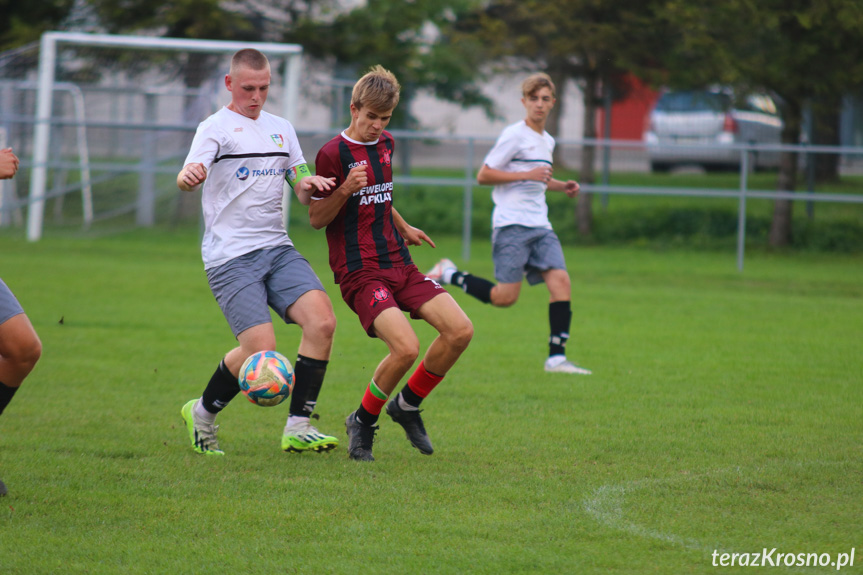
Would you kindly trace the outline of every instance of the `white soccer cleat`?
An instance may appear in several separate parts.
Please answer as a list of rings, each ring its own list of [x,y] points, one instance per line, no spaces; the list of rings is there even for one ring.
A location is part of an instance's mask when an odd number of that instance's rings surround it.
[[[564,355],[556,355],[550,357],[546,360],[544,368],[546,372],[588,375],[592,374],[592,372],[586,368],[580,367],[567,360]]]
[[[446,258],[439,260],[430,271],[426,273],[427,277],[440,283],[449,284],[453,273],[457,271],[457,267],[454,262]]]

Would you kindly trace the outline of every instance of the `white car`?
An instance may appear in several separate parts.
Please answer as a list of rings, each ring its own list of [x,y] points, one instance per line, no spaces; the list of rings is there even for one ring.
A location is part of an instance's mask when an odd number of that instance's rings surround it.
[[[660,97],[650,115],[644,138],[652,171],[666,171],[676,166],[697,165],[709,169],[739,169],[742,150],[729,148],[735,144],[780,144],[782,123],[773,100],[765,94],[754,94],[735,99],[728,91],[666,91]],[[752,169],[778,168],[779,152],[754,152],[750,159]]]

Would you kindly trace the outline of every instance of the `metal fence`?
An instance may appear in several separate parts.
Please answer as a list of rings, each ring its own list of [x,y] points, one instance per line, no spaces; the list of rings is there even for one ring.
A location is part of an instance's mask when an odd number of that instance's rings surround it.
[[[749,186],[749,176],[755,166],[751,159],[757,154],[791,152],[798,153],[805,171],[810,172],[816,157],[827,154],[839,156],[839,170],[845,174],[863,174],[863,147],[800,146],[778,145],[702,145],[702,152],[712,150],[739,153],[739,186],[735,189],[678,187],[616,186],[608,184],[613,171],[642,172],[649,171],[649,147],[642,141],[584,139],[559,141],[558,146],[562,149],[567,165],[578,167],[584,147],[594,147],[597,151],[595,169],[598,173],[600,183],[581,186],[582,193],[593,193],[601,196],[616,195],[675,196],[710,198],[730,198],[738,201],[737,267],[742,272],[744,264],[747,200],[758,199],[774,200],[785,199],[800,202],[813,202],[863,204],[863,187],[857,195],[818,192],[809,177],[807,192],[753,190]],[[461,186],[464,190],[464,211],[462,245],[462,259],[469,260],[470,252],[473,190],[476,186],[475,172],[494,140],[486,138],[453,138],[404,132],[395,136],[403,140],[435,143],[434,148],[446,143],[463,143],[459,151],[440,154],[447,159],[442,163],[451,167],[464,166],[464,176],[457,178],[429,178],[406,176],[395,177],[396,182],[437,186]],[[412,153],[421,157],[436,156],[428,150],[430,144],[424,143],[420,149],[411,149]],[[691,149],[692,146],[665,144],[665,148]],[[432,164],[441,165],[439,156]]]
[[[10,127],[20,137],[13,144],[21,159],[20,187],[27,183],[26,173],[36,167],[44,168],[50,175],[51,184],[40,197],[24,196],[9,188],[8,181],[0,190],[0,225],[20,223],[23,210],[33,202],[81,195],[82,227],[99,220],[134,213],[137,225],[152,225],[155,221],[155,203],[178,196],[174,179],[180,168],[197,124],[140,122],[84,122],[71,118],[55,118],[50,121],[55,150],[39,167],[31,159],[32,144],[28,137],[36,123],[32,116],[4,113],[0,114],[0,126]],[[600,140],[558,140],[558,155],[567,166],[576,169],[580,166],[582,153],[586,147],[595,147],[595,168],[598,183],[582,186],[583,192],[596,194],[604,199],[611,195],[674,196],[736,199],[738,208],[737,268],[743,270],[747,211],[747,201],[754,199],[787,199],[799,202],[863,203],[863,193],[845,194],[824,193],[810,187],[804,192],[789,192],[750,189],[751,158],[756,154],[787,151],[798,153],[806,166],[807,160],[822,154],[838,155],[840,172],[844,174],[863,174],[863,148],[814,146],[738,145],[722,146],[723,150],[733,149],[740,156],[739,187],[731,189],[610,185],[610,175],[616,172],[646,172],[650,170],[648,146],[640,141]],[[472,232],[473,192],[478,187],[474,175],[495,139],[487,137],[449,136],[441,134],[393,131],[398,143],[395,183],[436,187],[459,188],[463,189],[462,258],[469,260]],[[112,134],[125,144],[101,151],[97,159],[80,156],[81,139],[98,132]],[[310,162],[314,152],[339,131],[299,131],[301,143]],[[120,184],[110,184],[112,180],[123,181],[123,192],[107,192],[118,197],[93,212],[93,188],[99,184],[115,190]],[[459,176],[431,177],[415,175],[419,168],[446,168],[459,171]],[[79,150],[78,157],[70,157],[68,150]],[[70,172],[79,172],[76,178],[69,177]]]

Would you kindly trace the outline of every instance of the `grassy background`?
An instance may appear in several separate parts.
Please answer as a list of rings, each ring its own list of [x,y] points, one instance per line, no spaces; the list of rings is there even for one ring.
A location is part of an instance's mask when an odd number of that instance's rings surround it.
[[[455,292],[477,330],[469,350],[426,404],[425,420],[437,451],[429,458],[415,452],[389,418],[382,418],[373,465],[348,461],[343,445],[330,454],[288,455],[278,447],[287,407],[259,408],[238,399],[220,417],[223,458],[206,458],[191,452],[180,417],[180,406],[199,393],[233,339],[207,287],[200,260],[197,229],[182,228],[104,233],[51,233],[34,245],[13,234],[0,234],[0,274],[20,299],[44,342],[44,357],[0,420],[0,474],[11,490],[0,502],[0,574],[58,573],[552,573],[715,573],[711,553],[759,551],[841,553],[857,548],[855,572],[863,570],[863,357],[863,256],[818,253],[750,253],[744,274],[737,273],[733,251],[582,246],[565,248],[573,283],[572,358],[595,371],[589,378],[542,373],[547,337],[546,292],[526,288],[516,307],[499,311]],[[323,234],[296,225],[291,234],[330,289],[339,321],[331,367],[319,402],[320,428],[345,440],[343,420],[359,403],[365,383],[384,352],[383,343],[367,338],[331,283]],[[414,248],[419,267],[462,253],[457,239],[440,235],[438,249]],[[476,240],[468,270],[491,276],[490,245]],[[299,337],[294,327],[279,326],[279,350],[294,359]],[[424,346],[434,337],[427,325],[414,323]],[[829,567],[795,571],[835,571]]]

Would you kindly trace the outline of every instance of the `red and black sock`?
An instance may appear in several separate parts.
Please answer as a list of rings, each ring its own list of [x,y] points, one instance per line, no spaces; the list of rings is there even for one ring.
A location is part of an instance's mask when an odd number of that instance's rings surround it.
[[[360,406],[356,412],[356,417],[359,422],[364,425],[371,426],[376,423],[388,397],[376,384],[373,379],[369,384],[363,398]]]
[[[441,381],[444,376],[435,374],[428,371],[425,367],[422,361],[415,371],[408,380],[407,384],[401,390],[400,395],[408,405],[418,408],[422,402]]]

